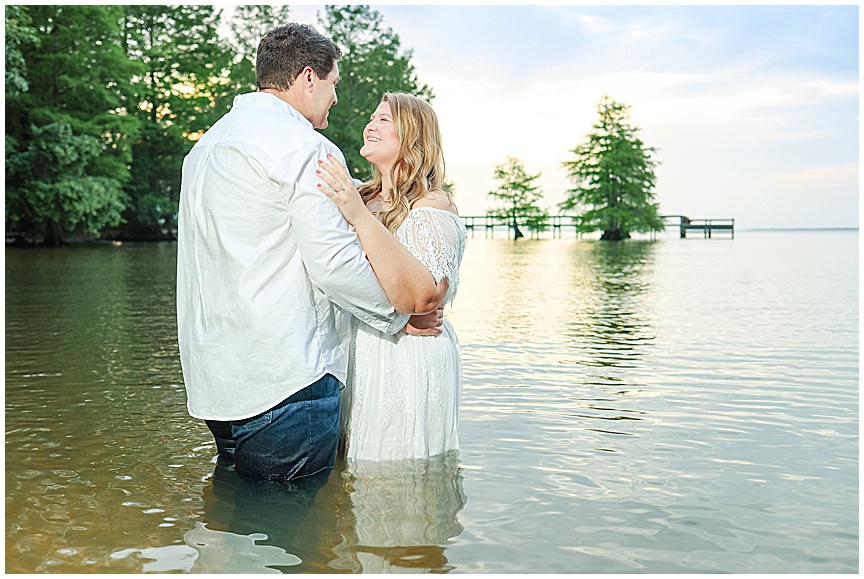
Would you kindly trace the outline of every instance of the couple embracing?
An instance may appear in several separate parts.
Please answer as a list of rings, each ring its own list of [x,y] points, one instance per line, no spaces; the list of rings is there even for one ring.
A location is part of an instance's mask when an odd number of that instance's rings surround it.
[[[375,166],[372,181],[361,185],[350,176],[340,150],[314,129],[327,128],[329,107],[337,104],[340,50],[334,42],[303,25],[291,24],[272,30],[259,44],[256,64],[257,92],[236,96],[232,109],[202,136],[184,160],[178,221],[177,313],[180,354],[190,415],[204,420],[215,438],[220,464],[233,465],[240,474],[264,479],[291,480],[331,470],[340,441],[349,461],[425,458],[458,448],[457,424],[461,390],[461,368],[457,336],[441,310],[455,295],[467,234],[449,194],[442,189],[445,174],[439,126],[433,108],[416,96],[386,93],[365,129],[361,154]]]

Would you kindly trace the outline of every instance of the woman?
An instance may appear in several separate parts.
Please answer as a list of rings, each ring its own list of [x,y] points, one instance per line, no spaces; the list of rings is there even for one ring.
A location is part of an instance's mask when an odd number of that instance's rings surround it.
[[[320,163],[321,190],[329,196],[357,231],[362,246],[379,279],[408,270],[421,282],[388,298],[399,311],[430,312],[452,301],[458,285],[458,270],[466,243],[466,231],[449,194],[442,189],[445,174],[439,125],[432,107],[421,99],[404,93],[386,93],[364,130],[364,143],[360,153],[374,165],[373,179],[357,191],[348,170],[334,159]],[[354,323],[347,387],[342,397],[342,429],[347,459],[355,461],[374,461],[425,458],[458,448],[457,423],[462,384],[458,339],[449,320],[444,319],[440,336],[386,335],[364,324]]]

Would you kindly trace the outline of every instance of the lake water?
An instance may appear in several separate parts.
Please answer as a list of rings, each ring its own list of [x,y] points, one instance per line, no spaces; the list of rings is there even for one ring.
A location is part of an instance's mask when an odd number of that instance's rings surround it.
[[[462,342],[465,381],[459,454],[350,474],[340,465],[322,485],[252,484],[213,466],[214,444],[204,424],[187,416],[175,333],[174,298],[176,246],[170,243],[5,251],[6,572],[253,572],[654,573],[856,573],[859,568],[859,289],[857,232],[737,232],[735,239],[663,239],[612,244],[570,238],[531,240],[485,239],[481,230],[468,242],[459,294],[448,314]]]

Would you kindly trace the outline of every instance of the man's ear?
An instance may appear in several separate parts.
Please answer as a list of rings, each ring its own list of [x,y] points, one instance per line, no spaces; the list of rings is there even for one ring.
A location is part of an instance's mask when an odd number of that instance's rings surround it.
[[[301,71],[295,79],[295,81],[298,85],[306,90],[311,92],[312,88],[314,71],[311,67],[307,66]]]

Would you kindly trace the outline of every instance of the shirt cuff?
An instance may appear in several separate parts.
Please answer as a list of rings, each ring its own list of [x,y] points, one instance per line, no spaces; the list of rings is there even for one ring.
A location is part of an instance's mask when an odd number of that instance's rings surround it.
[[[410,315],[406,314],[399,314],[397,313],[396,317],[384,332],[388,334],[393,335],[399,332],[408,322]]]

